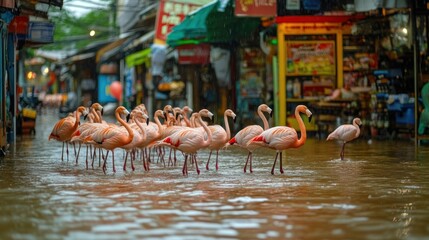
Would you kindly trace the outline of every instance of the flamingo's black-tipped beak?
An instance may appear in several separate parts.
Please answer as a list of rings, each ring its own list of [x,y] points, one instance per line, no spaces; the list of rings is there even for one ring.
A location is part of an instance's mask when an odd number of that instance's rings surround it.
[[[150,121],[148,117],[146,120],[147,125],[149,125]]]
[[[84,116],[84,120],[86,120],[86,119],[88,115],[89,114],[85,114]]]
[[[269,115],[270,115],[271,119],[273,116],[273,111],[271,111]]]
[[[103,115],[104,111],[103,107],[101,110],[101,115]]]
[[[164,119],[169,119],[167,117],[167,113],[164,112],[163,115],[164,115]]]
[[[311,122],[312,116],[312,115],[308,118],[309,122]]]
[[[233,120],[234,123],[236,123],[236,121],[237,117],[234,117]]]
[[[130,116],[130,114],[127,114],[126,118],[126,122],[129,122]]]

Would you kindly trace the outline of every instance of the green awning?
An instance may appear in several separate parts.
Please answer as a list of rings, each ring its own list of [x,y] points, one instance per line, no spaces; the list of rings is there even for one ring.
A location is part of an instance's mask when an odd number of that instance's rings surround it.
[[[254,35],[257,28],[260,24],[260,18],[242,17],[236,17],[234,14],[234,8],[232,0],[227,1],[215,0],[190,14],[179,24],[173,28],[171,33],[167,35],[167,44],[174,47],[185,44],[197,44],[205,42],[214,43],[219,43],[230,42],[234,40],[246,39]]]
[[[132,66],[140,65],[144,63],[148,66],[150,65],[150,58],[151,50],[152,49],[148,48],[146,49],[145,49],[127,56],[125,59],[126,63],[128,67],[134,67]]]

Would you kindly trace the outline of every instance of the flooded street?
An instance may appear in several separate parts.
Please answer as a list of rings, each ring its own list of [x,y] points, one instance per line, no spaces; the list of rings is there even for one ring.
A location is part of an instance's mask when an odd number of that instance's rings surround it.
[[[150,172],[145,172],[140,161],[136,162],[136,170],[124,172],[122,168],[122,150],[116,150],[115,158],[117,173],[113,173],[109,160],[106,174],[98,167],[89,170],[85,169],[85,151],[82,147],[79,164],[75,166],[73,149],[69,160],[61,161],[61,143],[47,140],[53,125],[58,119],[55,115],[38,116],[36,135],[19,137],[15,153],[11,152],[0,161],[0,239],[329,239],[427,239],[429,235],[429,147],[425,146],[416,154],[413,142],[408,140],[392,141],[374,141],[369,145],[365,139],[359,139],[346,146],[345,161],[340,161],[339,154],[341,146],[337,143],[311,138],[302,148],[287,150],[283,156],[284,174],[280,174],[277,165],[274,175],[269,174],[276,152],[268,150],[256,150],[253,160],[253,173],[242,173],[247,153],[233,146],[220,153],[219,171],[215,171],[213,156],[210,171],[204,170],[209,151],[203,151],[198,154],[201,174],[197,175],[194,166],[189,166],[188,177],[182,175],[183,156],[179,156],[178,166],[164,168],[162,164],[152,163]]]

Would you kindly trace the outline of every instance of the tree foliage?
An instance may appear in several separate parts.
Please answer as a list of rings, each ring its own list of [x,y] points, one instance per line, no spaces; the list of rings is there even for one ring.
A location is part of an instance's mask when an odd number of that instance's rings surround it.
[[[85,15],[78,17],[65,9],[52,11],[50,19],[55,25],[54,36],[54,43],[47,45],[42,48],[45,50],[74,50],[79,51],[95,41],[106,39],[110,36],[112,36],[112,32],[108,32],[108,30],[116,30],[115,24],[109,19],[115,19],[111,15],[113,11],[109,10],[94,10]],[[91,28],[102,34],[98,34],[94,37],[90,37],[89,34]]]

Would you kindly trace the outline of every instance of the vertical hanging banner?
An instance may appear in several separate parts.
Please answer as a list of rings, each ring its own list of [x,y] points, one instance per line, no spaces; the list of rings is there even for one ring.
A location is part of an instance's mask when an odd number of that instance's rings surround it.
[[[170,33],[173,27],[181,23],[188,14],[194,11],[199,8],[205,4],[209,3],[212,0],[161,0],[159,4],[156,20],[155,32],[155,36],[154,43],[159,44],[166,45],[166,37],[168,33]]]
[[[241,0],[235,0],[235,15],[238,16],[245,16],[266,17],[272,17],[276,16],[277,12],[277,1],[275,0],[249,0],[245,1]]]

